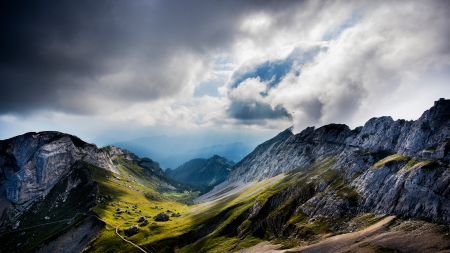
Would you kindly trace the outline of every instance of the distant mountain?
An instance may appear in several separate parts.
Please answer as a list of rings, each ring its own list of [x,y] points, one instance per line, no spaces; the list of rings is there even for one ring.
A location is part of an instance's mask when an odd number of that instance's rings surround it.
[[[181,165],[185,162],[195,158],[208,158],[217,155],[221,156],[234,163],[238,162],[251,152],[251,148],[244,144],[240,142],[227,144],[221,145],[215,145],[198,149],[189,150],[181,154],[172,155],[167,158],[160,161],[163,166],[167,168],[175,168]]]
[[[183,147],[182,143],[191,143],[192,141],[187,140],[181,141],[174,138],[169,137],[165,136],[153,136],[151,137],[145,137],[119,142],[112,144],[114,146],[129,150],[137,155],[141,157],[149,157],[157,161],[160,161],[173,154],[183,152],[189,149]]]
[[[193,159],[185,163],[174,170],[168,169],[165,171],[167,175],[179,181],[195,184],[198,184],[207,187],[213,186],[223,182],[226,178],[234,163],[229,161],[226,159],[217,155],[215,155],[209,159],[205,159],[199,158]]]
[[[226,144],[219,144],[209,145],[210,141],[206,141],[197,136],[177,136],[173,137],[161,136],[155,136],[151,137],[144,137],[122,142],[114,143],[113,145],[130,151],[141,157],[148,157],[160,163],[161,167],[166,168],[175,168],[181,165],[185,162],[195,158],[209,158],[216,154],[234,162],[238,162],[251,152],[253,148],[241,142],[230,143]]]

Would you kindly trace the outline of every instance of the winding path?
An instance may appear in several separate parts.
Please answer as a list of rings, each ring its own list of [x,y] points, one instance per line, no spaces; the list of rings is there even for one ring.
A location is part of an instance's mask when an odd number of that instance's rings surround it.
[[[130,244],[140,250],[141,252],[148,253],[148,252],[144,250],[144,249],[130,241],[126,239],[120,235],[118,230],[120,225],[115,226],[95,215],[82,213],[76,213],[74,217],[68,219],[64,219],[57,221],[50,222],[34,226],[19,229],[3,233],[0,234],[0,237],[6,234],[13,233],[11,232],[16,232],[33,228],[52,224],[57,223],[69,221],[73,220],[76,216],[80,215],[87,216],[95,217],[97,219],[114,228],[115,228],[115,232],[117,236],[118,236],[124,241]],[[158,252],[156,251],[153,249],[154,252]]]

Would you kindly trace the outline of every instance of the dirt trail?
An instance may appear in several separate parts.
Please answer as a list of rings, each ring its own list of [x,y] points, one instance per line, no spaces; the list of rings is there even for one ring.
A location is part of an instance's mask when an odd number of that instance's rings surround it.
[[[354,245],[364,241],[377,234],[380,234],[387,231],[390,223],[394,220],[395,216],[390,216],[377,223],[363,230],[351,233],[334,236],[326,239],[319,243],[295,249],[290,249],[293,251],[299,250],[303,253],[314,252],[336,252],[349,251]]]
[[[330,237],[316,244],[284,250],[277,250],[281,245],[272,245],[268,242],[264,242],[247,249],[237,251],[240,253],[269,253],[296,252],[309,253],[316,252],[325,253],[330,252],[334,253],[345,252],[359,253],[386,252],[415,252],[419,253],[444,252],[450,253],[450,236],[439,232],[439,225],[417,221],[404,221],[396,227],[391,226],[395,219],[395,216],[389,216],[377,223],[363,230],[351,233]]]

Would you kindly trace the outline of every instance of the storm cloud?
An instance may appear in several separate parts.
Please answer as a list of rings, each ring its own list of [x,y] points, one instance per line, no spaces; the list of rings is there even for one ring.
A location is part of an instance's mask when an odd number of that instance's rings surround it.
[[[0,10],[0,119],[16,124],[23,118],[42,114],[55,115],[54,121],[80,116],[87,122],[94,118],[100,122],[128,122],[143,126],[220,127],[244,126],[257,129],[274,128],[284,129],[294,124],[297,131],[307,126],[336,122],[357,126],[372,117],[389,114],[395,117],[415,117],[435,100],[449,95],[450,43],[450,8],[447,1],[179,1],[3,1]]]
[[[1,40],[0,78],[2,82],[2,91],[0,97],[0,113],[15,112],[25,112],[43,108],[81,114],[94,114],[107,107],[134,102],[157,100],[183,93],[191,94],[202,78],[204,70],[208,68],[213,50],[227,50],[239,35],[235,30],[245,15],[266,9],[276,11],[285,5],[268,2],[236,1],[232,2],[214,1],[135,1],[126,3],[122,1],[7,1],[2,4],[1,21],[2,25]]]

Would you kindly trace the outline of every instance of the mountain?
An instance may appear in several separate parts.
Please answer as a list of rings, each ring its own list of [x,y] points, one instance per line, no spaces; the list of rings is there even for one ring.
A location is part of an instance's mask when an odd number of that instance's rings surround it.
[[[101,248],[91,242],[95,238],[102,238],[110,233],[106,227],[116,223],[118,218],[128,219],[135,216],[127,208],[133,206],[132,211],[137,212],[136,206],[143,204],[139,211],[157,215],[157,210],[149,206],[169,204],[173,207],[181,206],[195,195],[188,192],[199,190],[194,186],[176,181],[168,177],[156,162],[148,158],[140,158],[131,152],[111,146],[100,149],[79,139],[78,137],[58,132],[41,132],[39,133],[29,133],[9,139],[0,142],[0,242],[5,252],[81,252],[85,247],[96,248],[100,251],[104,251],[106,246],[111,247],[104,240],[100,240]],[[126,213],[116,211],[119,205]]]
[[[193,159],[185,163],[174,170],[166,169],[166,174],[175,179],[179,181],[202,185],[202,186],[207,187],[213,186],[223,182],[226,178],[234,163],[229,161],[226,159],[217,155],[215,155],[209,159],[205,159],[199,158]]]
[[[450,133],[449,119],[450,113],[450,100],[441,100],[435,102],[434,106],[423,114],[417,121],[394,120],[390,117],[371,118],[363,127],[358,127],[351,131],[347,125],[331,124],[319,128],[309,127],[298,134],[294,135],[288,130],[274,138],[260,145],[250,154],[235,166],[229,177],[230,181],[244,180],[246,182],[276,175],[283,172],[288,172],[300,167],[304,167],[332,156],[342,160],[340,166],[344,167],[356,161],[352,158],[359,157],[363,154],[371,155],[375,159],[395,154],[415,159],[421,161],[432,160],[448,162],[450,158],[448,154]],[[352,165],[353,170],[352,175],[365,170],[360,166],[356,167]],[[342,164],[343,160],[352,160]]]
[[[225,181],[217,185],[209,192],[200,196],[198,187],[169,178],[154,159],[140,157],[129,151],[114,147],[98,148],[71,135],[55,132],[31,133],[0,141],[0,243],[4,252],[245,252],[289,251],[294,252],[450,252],[450,214],[450,100],[440,99],[416,121],[394,120],[389,117],[372,118],[363,126],[352,129],[345,125],[331,124],[316,128],[310,127],[297,134],[288,129],[260,145],[232,168]]]
[[[272,177],[278,174],[310,167],[327,161],[330,165],[325,173],[333,174],[333,178],[338,178],[359,197],[354,209],[355,213],[368,212],[383,214],[394,214],[412,217],[418,217],[436,222],[450,222],[450,173],[449,169],[450,155],[450,100],[439,100],[416,121],[394,120],[390,117],[371,118],[364,126],[351,130],[346,125],[331,124],[315,129],[310,127],[295,135],[286,132],[259,146],[249,155],[234,167],[228,177],[228,182],[259,180]],[[321,208],[303,208],[304,212],[311,215],[319,214],[336,217],[348,211],[345,202],[334,200],[336,192],[325,190],[330,186],[326,181],[319,187],[324,194],[314,197],[307,202],[313,206],[321,206]]]
[[[223,157],[230,161],[236,162],[242,159],[251,152],[251,148],[240,142],[236,142],[238,143],[233,143],[221,145],[215,145],[198,149],[189,150],[181,154],[172,155],[167,158],[162,160],[160,164],[164,164],[168,168],[175,168],[181,165],[185,162],[195,158],[209,158],[215,155],[218,155]]]
[[[222,210],[222,217],[233,216],[225,224],[234,224],[215,227],[216,231],[199,241],[184,247],[182,252],[197,251],[233,251],[241,247],[244,241],[247,247],[255,245],[253,252],[261,250],[264,241],[282,244],[275,247],[296,252],[448,252],[450,245],[448,239],[450,220],[450,100],[440,99],[416,121],[394,120],[389,117],[372,118],[364,126],[351,130],[345,125],[331,124],[316,128],[310,127],[295,135],[288,129],[269,141],[263,143],[245,158],[233,167],[226,181],[216,187],[210,192],[197,198],[196,203],[217,203],[214,208]],[[218,244],[221,236],[236,238],[235,242]],[[418,233],[423,239],[418,243],[415,237]]]

